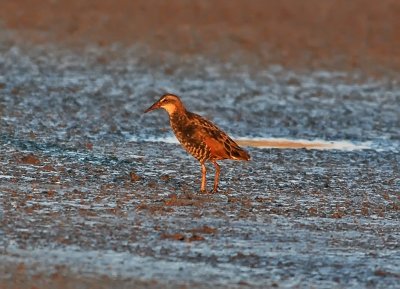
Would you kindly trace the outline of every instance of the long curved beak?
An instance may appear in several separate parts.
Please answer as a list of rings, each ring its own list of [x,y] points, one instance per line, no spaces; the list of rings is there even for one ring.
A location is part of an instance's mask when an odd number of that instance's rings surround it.
[[[144,113],[146,113],[156,109],[159,109],[160,108],[160,104],[159,101],[155,102],[154,104],[144,111]]]

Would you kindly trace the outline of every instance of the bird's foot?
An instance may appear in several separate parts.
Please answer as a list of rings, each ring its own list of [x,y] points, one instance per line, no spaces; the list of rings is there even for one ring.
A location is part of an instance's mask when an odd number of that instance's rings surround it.
[[[214,193],[214,189],[213,191],[209,191],[205,189],[200,191],[202,192],[200,193],[205,194],[213,194]]]
[[[212,193],[217,193],[218,189],[218,184],[214,184]]]
[[[215,190],[210,190],[212,191],[203,190],[205,191],[201,191],[201,193],[206,194],[214,194],[218,192]]]

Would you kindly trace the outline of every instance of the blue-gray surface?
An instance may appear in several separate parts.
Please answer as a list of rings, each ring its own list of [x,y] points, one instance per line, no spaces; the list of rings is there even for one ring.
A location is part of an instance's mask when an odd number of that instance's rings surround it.
[[[50,274],[62,267],[83,279],[109,277],[117,284],[133,280],[155,280],[160,284],[186,284],[199,287],[263,287],[272,286],[286,288],[400,288],[400,83],[390,79],[373,80],[354,73],[326,72],[293,72],[277,66],[255,72],[248,68],[209,63],[204,59],[181,59],[167,54],[162,62],[150,63],[142,49],[105,49],[89,48],[80,54],[51,47],[30,49],[3,45],[0,56],[0,113],[1,119],[0,176],[0,266],[3,282],[13,282],[12,265],[24,263],[28,274]],[[143,116],[143,111],[165,91],[179,94],[190,109],[214,121],[235,137],[279,137],[370,142],[372,149],[357,151],[288,150],[248,148],[252,156],[252,162],[222,162],[221,189],[217,195],[202,195],[198,192],[200,172],[199,164],[176,144],[148,141],[171,136],[167,115],[161,111]]]

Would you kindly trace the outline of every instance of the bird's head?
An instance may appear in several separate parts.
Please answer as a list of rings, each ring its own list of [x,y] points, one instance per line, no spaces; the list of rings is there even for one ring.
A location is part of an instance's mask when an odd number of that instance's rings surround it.
[[[145,109],[145,113],[149,112],[156,109],[162,108],[166,110],[170,115],[179,110],[184,110],[183,104],[182,103],[178,96],[171,94],[167,93],[169,94],[164,94],[161,98],[146,110]]]

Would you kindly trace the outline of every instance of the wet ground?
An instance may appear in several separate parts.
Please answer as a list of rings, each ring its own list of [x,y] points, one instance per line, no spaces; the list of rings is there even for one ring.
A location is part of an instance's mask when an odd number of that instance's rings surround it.
[[[387,78],[373,79],[356,73],[323,71],[297,72],[273,65],[255,73],[247,67],[213,63],[201,58],[181,59],[171,56],[169,63],[150,65],[142,48],[88,48],[79,53],[53,46],[19,46],[3,44],[0,56],[0,112],[1,116],[0,191],[1,204],[0,263],[2,288],[106,288],[110,286],[121,288],[211,288],[259,287],[296,288],[398,288],[400,283],[400,135],[400,82]],[[174,143],[165,112],[142,113],[164,90],[180,94],[188,108],[209,118],[236,138],[255,140],[272,137],[279,138],[336,141],[346,140],[356,145],[354,150],[326,150],[247,147],[252,157],[250,162],[222,162],[220,193],[211,195],[200,194],[200,165]],[[213,172],[210,166],[209,188]]]
[[[400,3],[396,0],[310,1],[230,1],[231,5],[216,1],[191,2],[171,0],[166,5],[146,0],[109,2],[100,0],[39,1],[29,0],[2,2],[0,12],[0,288],[343,288],[400,288],[400,282],[400,53]],[[159,111],[144,115],[143,111],[166,91],[180,95],[189,109],[212,120],[246,147],[253,159],[249,162],[221,161],[220,193],[209,195],[200,194],[200,165],[177,144],[170,130],[166,113]],[[210,165],[208,188],[212,186],[213,169]]]

